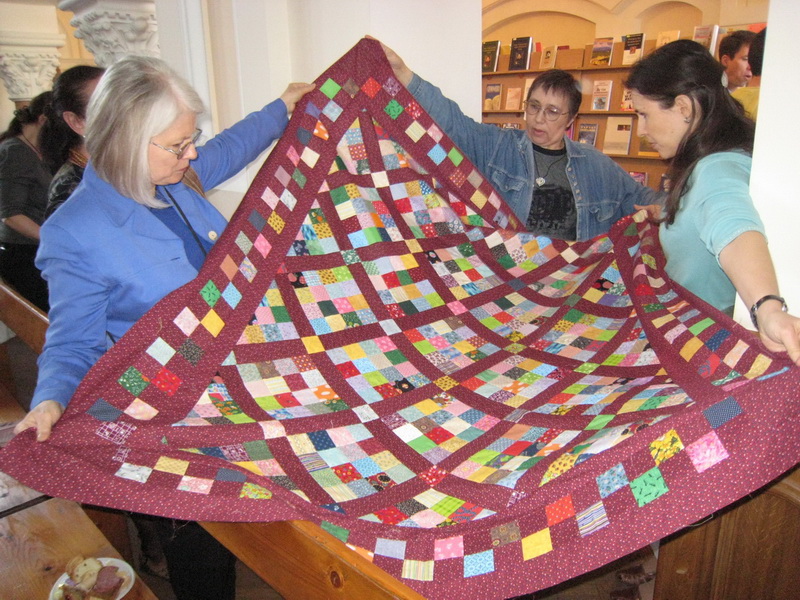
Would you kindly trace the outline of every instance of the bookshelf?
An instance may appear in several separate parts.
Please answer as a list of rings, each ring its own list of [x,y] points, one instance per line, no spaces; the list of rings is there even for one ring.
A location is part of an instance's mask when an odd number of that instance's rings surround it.
[[[593,44],[588,44],[583,48],[558,50],[555,67],[569,72],[581,83],[582,100],[573,130],[573,139],[577,140],[580,124],[597,123],[596,147],[602,151],[609,117],[632,117],[631,137],[628,152],[624,154],[607,154],[626,171],[647,172],[648,186],[658,190],[663,173],[667,170],[665,162],[657,156],[643,155],[637,130],[637,119],[634,112],[621,110],[624,91],[623,85],[631,65],[622,65],[624,45],[620,40],[614,44],[611,63],[603,66],[590,65]],[[506,99],[509,90],[522,87],[523,95],[532,80],[544,70],[538,68],[541,60],[541,52],[532,52],[528,70],[508,71],[508,54],[500,54],[497,71],[483,74],[483,92],[485,97],[487,85],[502,85],[500,109],[482,110],[482,122],[503,126],[515,125],[524,129],[524,114],[522,105],[515,109],[507,108]],[[612,81],[608,110],[592,110],[595,81]],[[644,56],[655,48],[656,40],[645,40]]]

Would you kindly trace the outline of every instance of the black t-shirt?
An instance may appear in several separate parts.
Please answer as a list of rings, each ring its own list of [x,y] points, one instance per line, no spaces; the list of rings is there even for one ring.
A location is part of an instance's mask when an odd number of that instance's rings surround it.
[[[528,230],[537,234],[559,239],[574,241],[577,236],[577,213],[575,201],[566,173],[567,156],[566,149],[552,150],[533,144],[536,172],[531,207],[526,222]]]

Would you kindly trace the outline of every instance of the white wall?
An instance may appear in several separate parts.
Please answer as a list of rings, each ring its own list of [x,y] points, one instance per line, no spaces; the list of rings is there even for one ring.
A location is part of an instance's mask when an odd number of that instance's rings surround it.
[[[408,0],[400,6],[379,0],[156,0],[162,56],[202,91],[205,81],[195,81],[190,65],[199,63],[196,53],[209,57],[211,72],[208,104],[214,108],[213,131],[221,129],[280,95],[290,81],[312,81],[367,34],[379,39],[398,52],[410,66],[440,85],[476,120],[481,117],[480,42],[481,13],[479,0]],[[212,200],[227,217],[232,213],[263,161],[261,156],[243,173],[209,194]],[[206,33],[183,24],[199,14],[210,25]],[[163,38],[166,31],[170,32],[169,42]]]
[[[797,229],[800,224],[800,162],[798,158],[797,145],[800,134],[800,118],[797,100],[800,96],[800,85],[795,48],[797,33],[800,29],[800,4],[795,0],[771,0],[769,11],[767,33],[751,184],[752,195],[764,222],[768,234],[770,250],[778,272],[782,292],[793,314],[800,315],[800,234]]]

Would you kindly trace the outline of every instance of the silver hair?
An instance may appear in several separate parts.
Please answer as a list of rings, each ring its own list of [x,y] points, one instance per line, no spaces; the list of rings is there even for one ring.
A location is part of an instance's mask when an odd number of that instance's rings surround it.
[[[151,139],[169,128],[180,115],[187,112],[202,113],[204,109],[203,102],[193,88],[163,61],[153,57],[127,56],[109,67],[97,86],[87,110],[86,145],[94,167],[100,177],[111,184],[118,192],[144,205],[151,207],[164,207],[164,203],[155,198],[148,160],[148,152]]]

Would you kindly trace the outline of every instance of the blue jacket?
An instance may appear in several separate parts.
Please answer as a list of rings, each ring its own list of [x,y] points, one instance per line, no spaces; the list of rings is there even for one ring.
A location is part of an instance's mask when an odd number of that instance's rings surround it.
[[[31,407],[51,398],[66,406],[82,378],[113,342],[118,339],[146,312],[167,294],[193,279],[198,272],[188,261],[182,240],[157,218],[149,208],[122,195],[98,176],[90,163],[87,167],[82,182],[69,198],[43,225],[36,263],[49,285],[50,300],[49,325],[44,350],[39,359],[38,380]],[[240,171],[282,133],[288,121],[284,101],[276,100],[218,135],[197,150],[198,157],[191,163],[205,189],[211,189]],[[167,187],[199,235],[213,244],[225,228],[227,221],[205,198],[181,182]]]
[[[536,176],[533,146],[524,130],[502,129],[494,125],[478,123],[466,116],[455,103],[444,96],[439,89],[415,74],[408,88],[421,105],[490,181],[523,223],[526,223],[532,200],[534,181]],[[582,241],[607,232],[617,220],[636,211],[634,205],[663,204],[664,194],[639,184],[608,156],[588,144],[577,143],[565,137],[567,156],[566,171],[576,203],[577,215],[577,240]]]

